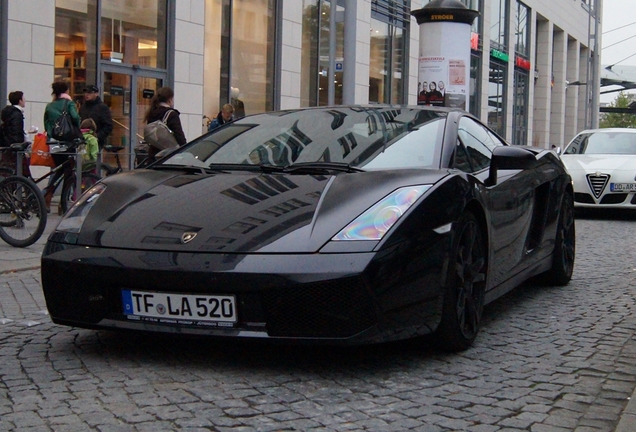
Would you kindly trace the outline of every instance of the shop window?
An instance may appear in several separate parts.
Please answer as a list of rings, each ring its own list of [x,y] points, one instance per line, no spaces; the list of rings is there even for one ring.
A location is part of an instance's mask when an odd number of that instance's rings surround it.
[[[100,56],[102,60],[118,63],[130,64],[144,67],[166,69],[167,0],[150,0],[121,2],[117,0],[101,0],[101,18],[100,23],[101,29]]]
[[[92,83],[96,82],[96,45],[95,41],[96,29],[97,0],[88,0],[71,2],[67,1],[56,0],[55,34],[54,79],[67,81],[69,85],[69,91],[74,100],[80,101],[83,96],[83,90],[86,86],[87,82]]]
[[[505,130],[506,96],[505,92],[506,88],[507,64],[491,58],[490,60],[489,81],[488,106],[488,116],[487,118],[488,126],[504,138]]]

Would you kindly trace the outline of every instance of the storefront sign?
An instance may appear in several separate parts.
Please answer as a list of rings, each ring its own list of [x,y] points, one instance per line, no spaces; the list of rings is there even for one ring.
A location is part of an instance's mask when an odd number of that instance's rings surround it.
[[[492,49],[491,52],[491,56],[494,58],[507,62],[509,61],[509,55],[505,53],[495,49]]]

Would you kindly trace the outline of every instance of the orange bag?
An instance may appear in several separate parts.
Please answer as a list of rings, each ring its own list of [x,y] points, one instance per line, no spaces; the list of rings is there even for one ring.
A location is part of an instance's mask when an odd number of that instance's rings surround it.
[[[55,162],[49,151],[49,146],[47,143],[47,138],[46,134],[40,133],[35,136],[31,149],[30,165],[35,166],[47,166],[53,168],[56,166]]]

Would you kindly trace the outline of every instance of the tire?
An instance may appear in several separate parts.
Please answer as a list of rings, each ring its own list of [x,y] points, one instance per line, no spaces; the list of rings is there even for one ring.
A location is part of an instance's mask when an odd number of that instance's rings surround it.
[[[80,194],[75,194],[76,184],[76,179],[75,175],[71,176],[63,185],[60,200],[60,204],[63,212],[65,213],[78,198],[87,190],[95,184],[100,181],[100,177],[93,173],[82,173],[82,182]]]
[[[552,265],[551,269],[544,273],[541,279],[546,284],[558,286],[564,286],[568,284],[571,279],[573,272],[575,256],[575,226],[574,203],[573,197],[571,193],[567,192],[564,196],[559,217],[555,239],[555,245],[552,257]]]
[[[476,218],[472,213],[466,212],[460,218],[455,225],[445,286],[441,321],[436,333],[438,344],[443,350],[451,352],[461,351],[470,347],[474,341],[479,331],[483,309],[487,275],[487,248],[484,242],[484,236]]]
[[[18,176],[13,176],[0,181],[0,218],[2,222],[0,226],[0,238],[13,247],[26,247],[36,242],[42,235],[46,226],[47,218],[47,211],[44,198],[39,188],[29,179]]]
[[[15,175],[15,170],[12,169],[7,167],[0,167],[0,180],[1,180],[10,176]]]

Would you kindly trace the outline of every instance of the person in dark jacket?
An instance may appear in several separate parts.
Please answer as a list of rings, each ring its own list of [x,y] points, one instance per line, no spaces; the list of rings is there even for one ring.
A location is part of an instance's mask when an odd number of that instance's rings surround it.
[[[217,116],[210,124],[208,127],[208,131],[211,131],[233,120],[234,108],[233,104],[225,104],[220,111]]]
[[[81,121],[90,118],[97,124],[97,137],[100,149],[107,144],[106,140],[111,133],[113,128],[112,116],[110,109],[99,97],[99,88],[94,85],[89,85],[84,90],[84,101],[79,110]]]
[[[4,141],[7,146],[14,143],[20,143],[25,142],[24,123],[24,109],[26,102],[22,91],[14,91],[9,94],[9,100],[10,104],[3,108],[0,114],[0,117],[2,121],[2,129],[0,132],[4,137]]]
[[[172,111],[168,116],[166,122],[168,128],[172,131],[179,146],[185,145],[187,141],[180,121],[180,114],[178,110],[174,109],[174,91],[169,87],[160,87],[155,93],[151,100],[151,104],[146,114],[144,119],[147,124],[163,119],[167,111]],[[159,150],[150,145],[148,153],[148,157],[152,160]]]

